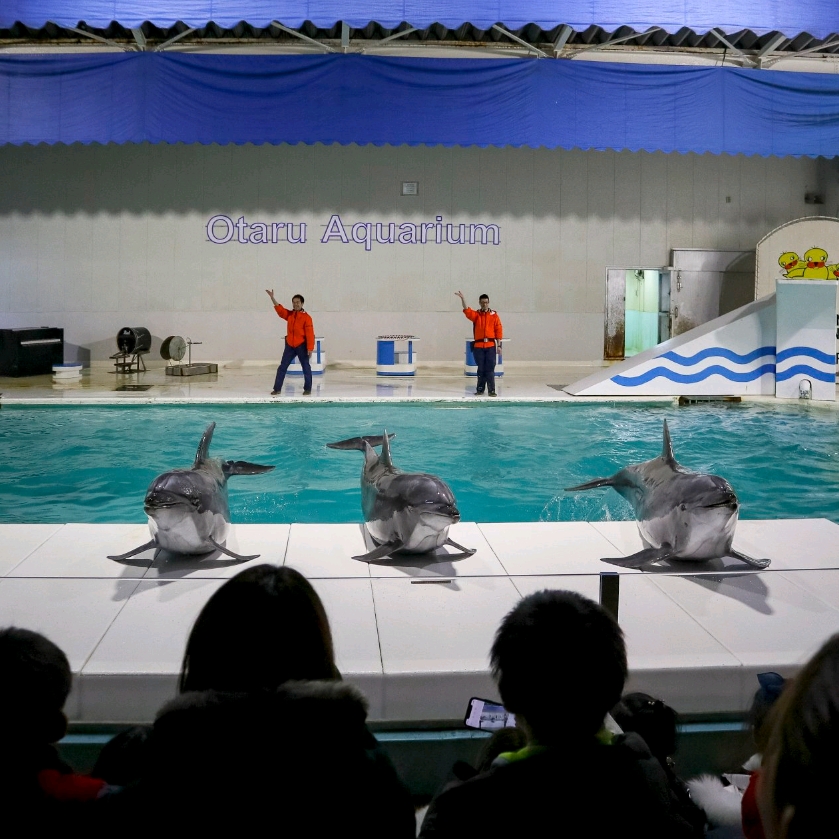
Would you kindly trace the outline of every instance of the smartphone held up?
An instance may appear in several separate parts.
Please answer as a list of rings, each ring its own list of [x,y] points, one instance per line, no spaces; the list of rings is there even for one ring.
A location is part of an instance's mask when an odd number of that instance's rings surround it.
[[[473,697],[469,701],[464,721],[466,727],[479,730],[494,731],[507,727],[516,727],[515,715],[507,711],[502,705],[484,699]]]

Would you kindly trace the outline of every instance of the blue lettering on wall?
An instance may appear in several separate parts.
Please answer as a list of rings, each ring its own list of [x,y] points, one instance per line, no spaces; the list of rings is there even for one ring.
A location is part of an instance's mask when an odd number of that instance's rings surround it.
[[[323,226],[324,231],[318,242],[324,244],[362,245],[367,252],[377,246],[397,244],[408,245],[424,244],[479,245],[501,245],[500,225],[481,223],[447,223],[441,214],[436,216],[433,221],[423,222],[364,221],[344,222],[338,214],[333,214]],[[214,244],[222,245],[230,243],[247,244],[304,244],[307,240],[307,223],[289,220],[282,222],[249,221],[242,215],[235,219],[222,213],[210,218],[206,225],[207,240]]]

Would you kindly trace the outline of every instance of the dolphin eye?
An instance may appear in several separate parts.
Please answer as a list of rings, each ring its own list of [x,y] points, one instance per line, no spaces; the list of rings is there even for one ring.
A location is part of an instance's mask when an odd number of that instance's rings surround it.
[[[686,511],[686,506],[683,502],[681,505],[680,503],[680,509],[682,512]]]

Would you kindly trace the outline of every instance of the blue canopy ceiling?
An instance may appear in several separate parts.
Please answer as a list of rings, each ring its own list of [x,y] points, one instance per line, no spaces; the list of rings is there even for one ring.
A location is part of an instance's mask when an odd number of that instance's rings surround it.
[[[306,20],[326,29],[341,20],[358,29],[373,21],[392,28],[404,21],[421,28],[440,23],[453,28],[467,22],[486,29],[499,22],[515,30],[533,22],[548,31],[563,23],[578,31],[595,25],[610,31],[625,25],[639,32],[656,25],[672,33],[684,27],[703,33],[715,27],[729,33],[746,29],[758,33],[778,31],[791,38],[804,31],[819,39],[839,31],[839,2],[835,0],[719,0],[525,0],[377,0],[349,3],[344,0],[82,0],[2,0],[0,7],[0,29],[8,29],[17,22],[37,29],[49,22],[64,26],[77,26],[80,21],[93,28],[105,28],[113,21],[127,27],[139,27],[145,20],[165,28],[181,21],[192,27],[201,27],[212,21],[223,27],[232,27],[241,21],[264,27],[275,19],[290,27],[300,27]]]
[[[734,68],[641,65],[569,61],[391,58],[350,55],[289,56],[145,53],[4,56],[0,52],[0,144],[97,142],[292,143],[489,145],[776,155],[839,156],[839,75],[784,73]]]

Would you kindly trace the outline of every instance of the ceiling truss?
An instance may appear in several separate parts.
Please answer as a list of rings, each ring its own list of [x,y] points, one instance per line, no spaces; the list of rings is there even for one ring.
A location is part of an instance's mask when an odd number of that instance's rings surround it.
[[[581,32],[563,24],[548,32],[533,24],[514,31],[499,23],[484,31],[467,23],[453,30],[438,24],[420,30],[406,22],[391,30],[372,22],[363,28],[353,28],[339,21],[331,29],[320,29],[309,23],[295,29],[275,20],[268,26],[260,29],[243,22],[229,30],[212,23],[193,29],[181,23],[169,28],[159,28],[149,23],[129,30],[114,23],[106,29],[93,29],[80,23],[78,27],[62,28],[50,23],[40,29],[30,29],[18,23],[14,28],[0,31],[0,49],[34,50],[88,47],[136,51],[239,49],[271,53],[307,49],[328,53],[374,53],[384,49],[401,54],[421,54],[430,50],[456,50],[459,55],[491,54],[538,58],[571,59],[597,51],[612,58],[653,52],[659,60],[724,63],[751,68],[769,68],[788,58],[823,59],[833,57],[839,62],[839,33],[817,40],[805,32],[791,39],[777,32],[760,35],[747,30],[729,34],[716,27],[705,34],[684,28],[670,34],[656,26],[640,33],[627,26],[610,32],[594,25]]]

